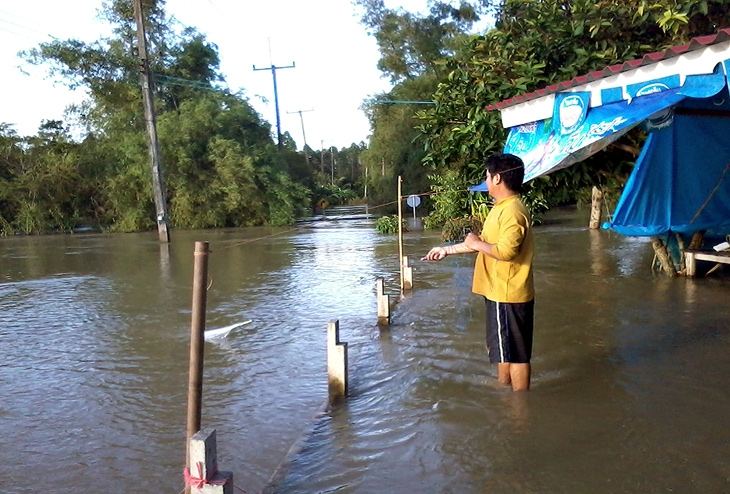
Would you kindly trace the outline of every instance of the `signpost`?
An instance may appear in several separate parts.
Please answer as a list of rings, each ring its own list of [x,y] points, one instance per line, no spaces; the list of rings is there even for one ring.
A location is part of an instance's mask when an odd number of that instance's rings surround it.
[[[413,209],[413,216],[414,220],[416,218],[416,214],[415,209],[420,205],[421,201],[419,196],[417,195],[409,195],[407,198],[407,205]]]

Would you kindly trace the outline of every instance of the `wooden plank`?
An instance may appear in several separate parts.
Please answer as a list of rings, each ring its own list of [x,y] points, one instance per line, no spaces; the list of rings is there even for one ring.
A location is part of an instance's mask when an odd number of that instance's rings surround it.
[[[730,264],[730,253],[725,254],[721,253],[699,252],[695,252],[694,256],[696,260],[709,261],[720,263]]]

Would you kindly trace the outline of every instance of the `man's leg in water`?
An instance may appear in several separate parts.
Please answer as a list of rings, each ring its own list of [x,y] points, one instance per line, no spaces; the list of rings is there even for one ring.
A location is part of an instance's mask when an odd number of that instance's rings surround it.
[[[524,391],[529,390],[531,369],[529,363],[498,363],[498,381],[504,385],[511,385],[514,392],[515,391]]]
[[[510,363],[509,366],[509,371],[510,379],[513,391],[528,391],[530,387],[530,380],[531,368],[529,363]]]
[[[511,385],[510,363],[497,363],[498,373],[498,380],[500,384],[507,385]]]

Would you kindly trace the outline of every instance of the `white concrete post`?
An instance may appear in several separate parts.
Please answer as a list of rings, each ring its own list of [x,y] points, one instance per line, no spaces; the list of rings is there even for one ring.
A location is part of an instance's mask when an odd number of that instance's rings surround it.
[[[592,205],[589,226],[590,229],[598,229],[600,226],[602,207],[603,197],[603,193],[598,187],[594,186],[592,190]]]
[[[347,375],[348,369],[347,354],[347,343],[341,343],[339,339],[339,320],[331,320],[328,323],[327,344],[328,384],[330,399],[346,396],[348,391],[348,382]]]
[[[403,269],[404,283],[403,287],[404,291],[409,291],[413,289],[413,268],[409,264],[408,256],[402,256]]]
[[[390,314],[389,295],[384,294],[384,279],[381,277],[376,279],[377,305],[378,324],[390,325]]]
[[[217,445],[215,428],[208,430],[202,430],[193,435],[190,441],[189,448],[190,463],[188,467],[190,478],[186,479],[191,488],[191,494],[233,494],[233,472],[220,472],[217,468]]]
[[[695,252],[685,251],[685,272],[686,276],[691,277],[695,276],[696,268]]]

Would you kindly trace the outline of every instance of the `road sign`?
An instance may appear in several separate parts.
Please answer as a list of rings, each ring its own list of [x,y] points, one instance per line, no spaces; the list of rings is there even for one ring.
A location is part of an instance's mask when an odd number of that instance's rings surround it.
[[[407,205],[411,207],[413,210],[413,214],[414,220],[416,217],[415,208],[419,206],[421,202],[420,196],[416,195],[409,195],[407,198]]]
[[[407,199],[407,205],[410,207],[415,208],[419,206],[421,202],[420,197],[416,195],[409,195]]]

